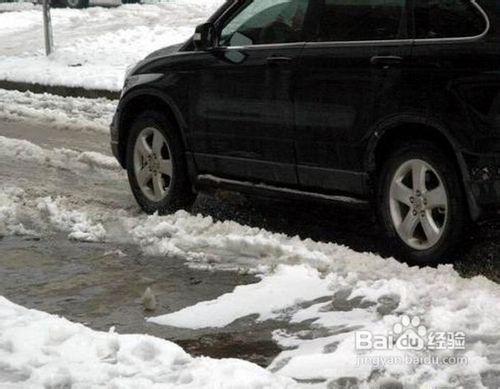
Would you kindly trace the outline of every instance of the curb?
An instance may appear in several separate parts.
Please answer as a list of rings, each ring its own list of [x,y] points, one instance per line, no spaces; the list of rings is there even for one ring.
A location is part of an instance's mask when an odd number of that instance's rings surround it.
[[[20,82],[0,80],[0,89],[11,90],[16,90],[22,92],[29,91],[35,93],[45,93],[67,97],[101,98],[105,98],[113,100],[119,99],[121,93],[109,90],[87,89],[80,87],[56,86],[44,85],[36,83],[35,84]]]

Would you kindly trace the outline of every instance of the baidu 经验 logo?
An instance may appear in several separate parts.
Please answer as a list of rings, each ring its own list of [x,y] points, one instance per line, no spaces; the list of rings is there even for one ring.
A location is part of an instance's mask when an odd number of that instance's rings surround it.
[[[389,350],[393,349],[404,350],[415,350],[419,351],[424,350],[465,349],[465,334],[462,332],[443,332],[429,331],[427,327],[422,324],[422,320],[418,316],[412,317],[403,314],[400,321],[394,324],[392,331],[386,335],[378,335],[368,331],[357,331],[355,334],[355,345],[357,350]]]

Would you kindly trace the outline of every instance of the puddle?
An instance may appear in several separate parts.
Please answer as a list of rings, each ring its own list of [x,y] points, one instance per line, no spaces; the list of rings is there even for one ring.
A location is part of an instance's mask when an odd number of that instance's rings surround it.
[[[253,320],[236,322],[224,329],[187,330],[147,323],[144,318],[175,311],[202,301],[213,299],[233,290],[235,286],[256,282],[254,276],[225,272],[212,272],[189,269],[181,259],[171,258],[145,257],[134,246],[122,246],[118,252],[111,244],[91,244],[68,241],[65,236],[54,236],[40,240],[18,238],[5,238],[0,241],[0,294],[12,301],[23,306],[62,316],[72,321],[82,323],[96,330],[108,331],[113,325],[119,333],[144,333],[174,341],[194,355],[205,355],[218,358],[243,358],[266,367],[280,351],[271,338],[271,333],[280,324],[266,323],[255,324]],[[154,312],[145,312],[140,297],[147,287],[151,287],[159,304]]]

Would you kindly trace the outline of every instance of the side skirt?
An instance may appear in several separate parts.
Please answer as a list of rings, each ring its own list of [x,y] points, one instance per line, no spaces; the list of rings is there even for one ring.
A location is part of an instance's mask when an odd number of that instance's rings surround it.
[[[288,188],[284,188],[263,184],[258,184],[250,182],[240,181],[222,178],[211,175],[200,175],[196,177],[195,186],[196,190],[203,191],[209,191],[214,189],[227,190],[275,198],[284,198],[298,200],[308,200],[341,204],[356,208],[365,208],[369,206],[369,201],[352,197],[340,195],[332,195],[309,192]]]

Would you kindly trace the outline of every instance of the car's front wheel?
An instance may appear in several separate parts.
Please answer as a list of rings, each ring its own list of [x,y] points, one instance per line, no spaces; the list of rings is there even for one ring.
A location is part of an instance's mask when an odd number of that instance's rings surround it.
[[[421,141],[416,143],[402,145],[387,159],[380,176],[378,199],[380,214],[387,233],[400,256],[404,259],[414,263],[423,264],[452,259],[448,257],[456,250],[467,221],[466,205],[457,170],[447,155],[432,143]]]
[[[127,146],[127,169],[129,181],[132,191],[138,203],[144,211],[150,214],[157,212],[164,214],[191,207],[195,197],[188,176],[183,144],[173,124],[161,113],[154,111],[147,111],[138,116],[132,125]]]

